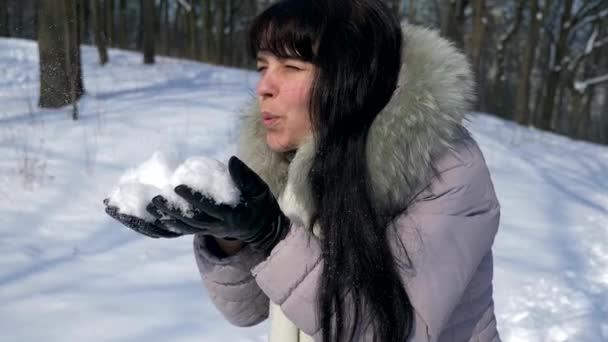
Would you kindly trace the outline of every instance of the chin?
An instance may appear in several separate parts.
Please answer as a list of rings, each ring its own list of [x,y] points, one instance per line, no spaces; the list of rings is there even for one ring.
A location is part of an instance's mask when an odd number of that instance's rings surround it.
[[[269,149],[277,153],[290,151],[296,149],[289,142],[285,142],[280,139],[277,137],[267,133],[266,142]]]

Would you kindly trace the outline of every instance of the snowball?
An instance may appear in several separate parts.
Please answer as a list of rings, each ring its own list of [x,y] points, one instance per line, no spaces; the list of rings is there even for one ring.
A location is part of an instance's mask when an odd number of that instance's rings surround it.
[[[212,199],[217,203],[235,206],[240,202],[240,193],[233,181],[225,164],[215,159],[199,156],[189,158],[180,165],[172,158],[160,152],[155,152],[150,158],[135,168],[130,169],[120,178],[119,183],[113,190],[109,197],[109,204],[118,207],[120,213],[136,216],[152,223],[156,219],[146,211],[146,207],[153,197],[160,194],[167,199],[170,208],[178,209],[187,217],[193,217],[193,211],[190,204],[173,191],[177,185],[184,184]]]
[[[175,170],[171,179],[171,183],[175,185],[184,184],[188,185],[197,191],[215,200],[216,202],[235,206],[239,203],[240,197],[240,193],[233,181],[226,165],[214,159],[205,157],[192,157],[187,160]]]
[[[168,182],[174,170],[178,163],[177,163],[176,159],[156,150],[152,156],[137,167],[129,170],[121,177],[119,183],[133,182],[137,182],[154,186],[154,187],[161,188],[168,184]]]
[[[135,216],[143,219],[148,222],[152,222],[156,219],[151,214],[146,211],[146,207],[153,197],[158,194],[158,188],[153,186],[136,182],[126,182],[115,187],[109,197],[109,205],[118,207],[120,213]]]

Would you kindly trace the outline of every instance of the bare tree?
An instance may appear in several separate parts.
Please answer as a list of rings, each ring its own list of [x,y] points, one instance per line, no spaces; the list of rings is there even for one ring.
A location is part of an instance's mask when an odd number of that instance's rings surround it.
[[[409,22],[412,23],[416,23],[417,21],[417,1],[415,0],[409,0],[407,17]]]
[[[529,106],[530,96],[530,80],[536,54],[537,44],[539,39],[541,24],[546,12],[551,4],[551,0],[545,0],[545,5],[544,10],[540,10],[538,4],[538,0],[531,0],[529,4],[530,20],[530,25],[528,31],[528,36],[521,62],[517,85],[516,105],[515,108],[517,122],[523,125],[530,125],[530,110]]]
[[[452,41],[460,48],[464,48],[464,31],[465,13],[465,9],[469,2],[468,0],[444,0],[443,7],[445,10],[445,14],[443,15],[442,34],[447,37]]]
[[[574,7],[574,0],[564,0],[564,5],[562,9],[558,37],[557,41],[554,45],[554,57],[550,62],[550,71],[546,81],[546,88],[544,96],[541,119],[540,124],[540,128],[547,130],[554,130],[556,98],[560,87],[560,81],[567,72],[566,68],[571,62],[573,58],[571,55],[570,42],[572,38],[571,34],[592,21],[601,19],[604,15],[608,15],[608,8],[598,14],[597,11],[608,4],[604,1],[591,1],[583,3],[575,14],[573,13]]]
[[[217,63],[224,64],[225,52],[225,31],[226,23],[227,5],[227,1],[220,1],[218,14],[219,18],[218,25],[216,29],[217,31],[217,52],[218,56]]]
[[[402,16],[401,5],[401,0],[385,0],[388,6],[398,18],[401,18]]]
[[[553,57],[550,62],[550,71],[546,81],[546,87],[542,109],[542,113],[539,124],[541,129],[548,130],[553,130],[553,115],[555,104],[556,96],[559,84],[561,72],[561,62],[567,53],[568,47],[568,39],[572,24],[571,20],[573,12],[574,0],[565,0],[562,9],[559,29],[558,40],[554,47]]]
[[[115,39],[117,46],[124,49],[128,47],[128,37],[127,39],[128,31],[128,27],[127,4],[127,0],[120,0],[119,7],[118,23],[116,32]]]
[[[155,32],[154,25],[156,13],[155,3],[154,0],[143,0],[142,6],[143,22],[143,44],[144,64],[153,64],[155,61]]]
[[[485,1],[483,0],[473,0],[472,3],[473,11],[472,30],[472,34],[470,48],[470,54],[472,62],[472,65],[478,85],[482,85],[482,80],[485,79],[482,67],[482,50],[487,20],[486,16]]]
[[[7,0],[0,0],[0,36],[5,36],[5,37],[9,36],[9,24],[8,7]]]
[[[39,27],[38,37],[40,72],[40,95],[39,106],[44,107],[59,107],[74,103],[84,92],[82,85],[82,78],[77,25],[77,10],[74,0],[63,0],[57,1],[41,0],[39,8]],[[77,119],[77,111],[75,110],[72,118]]]
[[[591,104],[594,95],[594,91],[597,86],[602,84],[608,82],[608,70],[602,70],[600,52],[602,47],[608,45],[608,34],[603,38],[601,38],[604,34],[601,29],[601,20],[596,21],[591,21],[592,25],[589,31],[590,33],[585,45],[584,50],[572,59],[569,59],[570,63],[565,63],[564,74],[564,81],[570,95],[570,104],[568,125],[565,133],[578,138],[593,137],[592,129]],[[604,72],[598,76],[597,72]]]
[[[505,32],[499,37],[496,49],[496,72],[494,78],[495,94],[497,95],[501,93],[500,89],[506,85],[506,79],[507,75],[506,70],[506,56],[511,47],[511,44],[516,36],[517,31],[520,26],[523,16],[526,0],[517,0],[515,11],[515,17],[510,20],[505,14],[505,21],[510,23]]]
[[[495,61],[495,69],[492,94],[493,98],[493,106],[492,110],[502,117],[512,117],[512,113],[511,102],[509,94],[510,90],[509,75],[507,71],[508,64],[513,64],[506,56],[512,51],[512,44],[522,20],[526,0],[517,0],[514,11],[513,18],[508,15],[511,11],[508,7],[503,10],[503,21],[508,24],[504,33],[500,34],[496,42]]]
[[[110,46],[115,46],[114,35],[114,0],[106,0],[103,2],[104,8],[103,7],[104,15],[105,20],[103,24],[104,28],[104,31],[106,35],[107,45]]]
[[[65,50],[66,58],[66,72],[68,76],[70,90],[70,102],[72,105],[72,119],[76,121],[79,117],[77,103],[77,99],[81,97],[84,92],[84,89],[82,79],[82,74],[80,50],[80,34],[78,8],[76,2],[79,0],[64,0],[66,12],[65,23],[66,46]]]
[[[213,15],[211,9],[211,0],[201,0],[201,5],[203,20],[203,30],[202,35],[204,43],[204,47],[202,57],[203,57],[203,61],[210,62],[216,58],[214,58],[215,36],[213,33]]]
[[[83,0],[76,0],[77,13],[78,17],[78,27],[79,35],[78,40],[80,44],[84,43],[86,41],[89,27],[88,22],[89,19],[87,15],[90,11],[90,6],[89,1]]]
[[[169,42],[169,30],[170,26],[169,15],[169,0],[160,0],[159,7],[159,22],[160,26],[159,31],[159,37],[160,46],[159,50],[166,55],[170,55]]]
[[[95,0],[94,4],[92,7],[93,10],[92,21],[94,33],[94,38],[97,48],[99,56],[99,60],[101,65],[105,65],[109,59],[107,49],[107,42],[106,35],[104,29],[104,25],[105,21],[104,17],[105,11],[103,10],[104,6],[104,0]]]
[[[186,22],[187,39],[188,43],[187,48],[187,57],[194,59],[199,59],[198,45],[198,41],[197,24],[196,26],[197,18],[196,8],[194,5],[194,0],[190,0],[189,7],[186,11],[187,11],[187,24]]]

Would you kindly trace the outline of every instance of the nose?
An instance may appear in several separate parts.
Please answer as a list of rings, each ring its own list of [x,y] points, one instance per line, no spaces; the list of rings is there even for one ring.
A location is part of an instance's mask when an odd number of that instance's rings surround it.
[[[261,100],[274,97],[277,95],[278,89],[278,85],[277,81],[272,72],[267,69],[263,74],[262,72],[259,82],[258,82],[256,91],[259,98]]]

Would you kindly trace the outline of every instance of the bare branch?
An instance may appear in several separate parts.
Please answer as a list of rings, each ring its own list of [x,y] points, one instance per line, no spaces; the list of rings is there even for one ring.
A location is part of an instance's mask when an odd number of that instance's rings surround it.
[[[592,34],[587,42],[584,52],[580,54],[569,63],[568,70],[571,72],[576,72],[584,59],[588,57],[597,49],[605,45],[608,45],[608,36],[600,40],[597,40],[598,30],[596,27]]]
[[[601,76],[581,81],[576,81],[574,85],[574,88],[581,94],[585,92],[590,86],[594,86],[601,83],[608,82],[608,74]]]
[[[604,18],[608,17],[608,8],[594,15],[586,17],[581,17],[579,22],[579,19],[572,28],[571,30],[574,31],[583,27],[588,24],[594,23],[594,22],[602,20]]]
[[[604,38],[599,40],[594,44],[593,48],[598,48],[604,45],[607,45],[608,43],[608,36]]]
[[[598,1],[594,3],[592,2],[588,2],[582,5],[578,12],[574,15],[573,20],[573,22],[577,22],[585,18],[591,13],[597,10],[604,4],[603,1]]]
[[[504,34],[499,38],[498,50],[501,51],[505,48],[505,46],[511,39],[515,33],[520,24],[523,14],[523,10],[526,0],[519,0],[516,8],[516,12],[515,19]]]
[[[569,61],[570,62],[567,68],[569,72],[576,72],[582,61],[586,57],[590,55],[593,50],[598,33],[598,29],[596,27],[587,41],[585,50],[573,59]],[[564,63],[568,62],[565,59]]]
[[[179,5],[181,5],[187,12],[191,12],[192,11],[192,7],[189,3],[184,0],[177,0]]]

